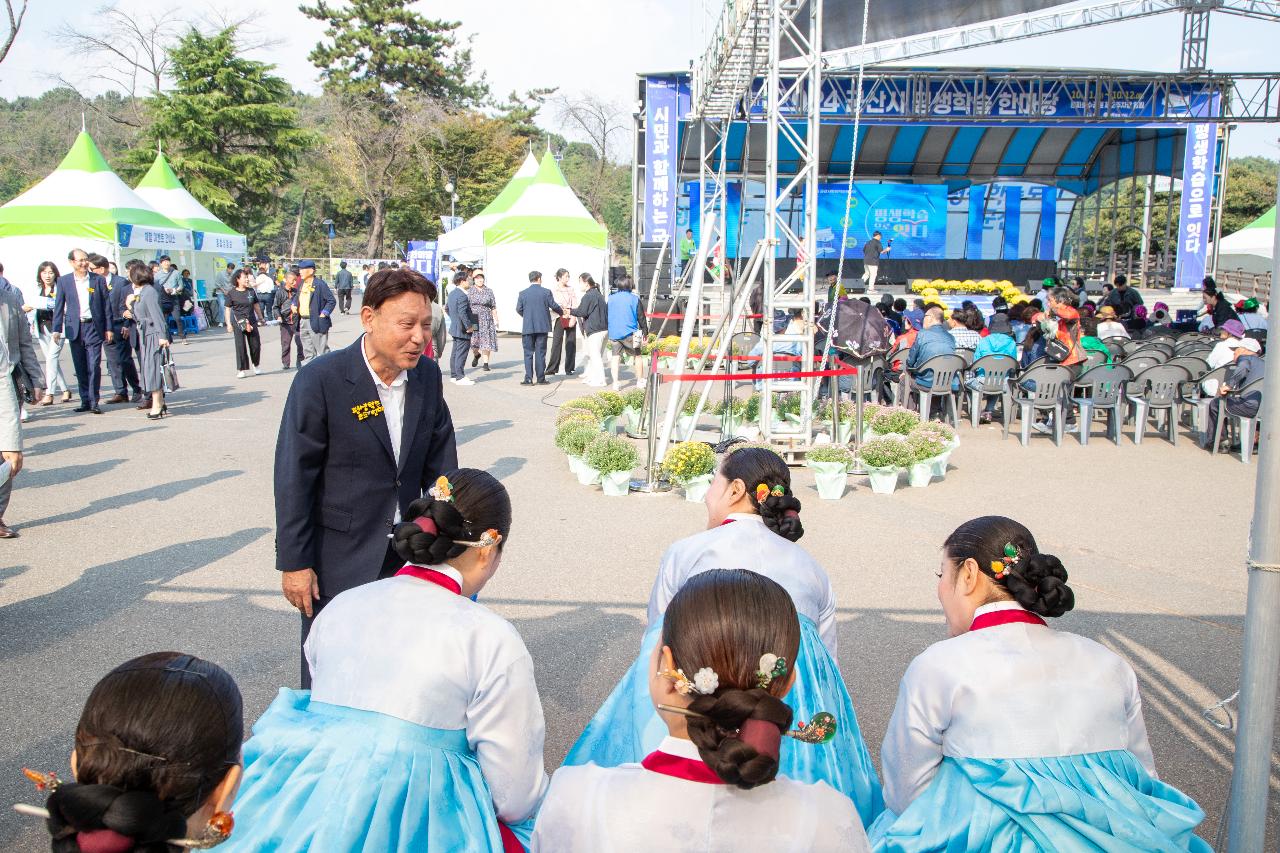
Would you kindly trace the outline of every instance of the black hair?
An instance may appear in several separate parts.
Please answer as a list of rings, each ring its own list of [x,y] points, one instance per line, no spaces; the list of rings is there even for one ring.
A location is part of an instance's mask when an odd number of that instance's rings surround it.
[[[453,499],[448,501],[427,497],[414,501],[405,516],[407,520],[395,526],[392,537],[393,545],[398,555],[408,562],[426,566],[438,564],[461,555],[468,547],[456,543],[478,541],[488,529],[496,530],[502,538],[498,545],[501,551],[509,535],[512,517],[511,499],[504,486],[490,474],[478,469],[462,468],[446,473]],[[434,524],[436,531],[425,530],[415,520],[422,517],[429,518]]]
[[[1080,325],[1082,335],[1090,337],[1096,337],[1098,330],[1098,321],[1096,317],[1091,315],[1082,314],[1080,318]]]
[[[975,306],[969,308],[964,311],[962,321],[967,329],[977,332],[982,331],[986,326],[985,318],[979,309]]]
[[[592,276],[588,273],[582,273],[579,278],[591,288],[598,288],[598,285]]]
[[[634,287],[633,279],[629,276],[623,276],[618,280],[617,289],[621,291],[628,292],[632,291]]]
[[[108,829],[133,840],[135,853],[170,853],[177,849],[166,842],[186,836],[188,818],[203,806],[231,767],[239,765],[243,730],[242,696],[233,679],[217,665],[179,652],[159,652],[135,658],[114,669],[95,686],[82,712],[75,735],[76,783],[63,783],[46,801],[53,853],[80,853],[78,834]]]
[[[379,270],[371,276],[366,286],[362,300],[362,307],[366,306],[376,311],[388,300],[410,292],[420,294],[428,304],[435,301],[437,294],[435,285],[416,270],[406,268],[398,269]]]
[[[344,270],[347,266],[347,261],[344,260],[339,262],[341,263],[339,264],[340,268],[344,268]]]
[[[88,260],[89,254],[84,250],[78,247],[71,249],[68,253],[67,259],[70,261],[74,261],[76,252],[79,252],[86,255],[86,260]]]
[[[563,268],[559,268],[556,272],[554,276],[556,280],[569,275],[569,270]]]
[[[1080,290],[1084,290],[1086,285],[1084,278],[1080,276],[1076,276],[1073,280],[1075,287]]]
[[[791,481],[789,469],[778,454],[766,448],[748,447],[731,452],[724,457],[720,467],[721,472],[729,482],[742,480],[752,505],[770,530],[788,540],[794,542],[801,538],[804,532],[799,515],[801,503],[791,492]],[[761,483],[767,486],[771,493],[763,502],[757,501],[756,490]],[[785,493],[781,496],[772,495],[773,489],[780,486]]]
[[[780,735],[791,726],[793,710],[782,701],[789,677],[773,678],[767,689],[758,686],[756,673],[762,656],[769,653],[786,660],[789,672],[795,664],[800,642],[800,627],[795,607],[788,593],[773,580],[752,571],[718,569],[699,573],[690,578],[672,599],[663,617],[662,644],[670,648],[676,668],[692,675],[704,667],[714,669],[720,683],[711,695],[694,695],[689,710],[702,716],[687,719],[688,734],[704,762],[725,782],[746,790],[773,781],[778,772],[778,758],[746,743],[738,732],[748,720],[760,720],[778,727]]]
[[[1026,527],[1010,518],[999,516],[982,516],[962,524],[944,541],[944,549],[948,559],[957,564],[972,558],[984,574],[1021,606],[1034,613],[1048,617],[1058,617],[1074,608],[1074,593],[1067,584],[1068,574],[1058,557],[1040,552],[1033,536]],[[993,561],[1001,561],[1009,570],[1002,579],[996,579],[991,566]],[[1007,543],[1018,551],[1017,563],[1009,563],[1004,550]]]
[[[88,256],[88,260],[91,267],[96,268],[107,268],[109,263],[108,259],[103,255],[95,253],[90,253]]]
[[[226,269],[232,269],[236,266],[234,262],[228,262],[226,265]]]
[[[154,283],[154,275],[149,266],[140,263],[138,264],[130,264],[127,269],[127,276],[132,285],[150,285]]]
[[[1207,291],[1216,291],[1217,289],[1216,281],[1213,276],[1205,276],[1202,281],[1203,288]]]
[[[1035,311],[1039,312],[1043,312],[1045,307],[1043,302],[1038,298],[1032,298],[1029,303]]]
[[[1123,274],[1117,274],[1114,279],[1114,284],[1118,287],[1123,285],[1127,287],[1127,276]]]
[[[901,313],[907,309],[907,304],[904,298],[896,298],[893,303],[893,311]]]
[[[36,282],[39,287],[45,287],[40,276],[46,268],[53,270],[54,282],[51,286],[56,286],[56,281],[60,274],[59,270],[55,263],[51,261],[42,261],[37,268]]]
[[[247,279],[246,289],[253,289],[254,283],[254,276],[251,270],[247,268],[242,268],[232,275],[232,286],[235,287],[241,279]]]
[[[462,270],[460,270],[454,274],[452,282],[456,287],[467,281],[469,277],[469,272]]]

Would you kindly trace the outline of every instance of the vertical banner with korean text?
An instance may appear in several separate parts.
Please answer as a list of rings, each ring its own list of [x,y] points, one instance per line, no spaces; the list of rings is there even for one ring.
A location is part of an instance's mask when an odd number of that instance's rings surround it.
[[[1206,271],[1207,252],[1212,236],[1210,232],[1214,177],[1217,151],[1217,127],[1214,122],[1188,125],[1182,176],[1183,182],[1178,230],[1178,243],[1176,259],[1175,287],[1200,290]]]
[[[672,241],[668,247],[668,259],[677,247],[674,235],[677,202],[676,191],[676,162],[678,125],[677,108],[678,89],[675,79],[651,77],[646,80],[645,183],[643,240],[655,243]]]

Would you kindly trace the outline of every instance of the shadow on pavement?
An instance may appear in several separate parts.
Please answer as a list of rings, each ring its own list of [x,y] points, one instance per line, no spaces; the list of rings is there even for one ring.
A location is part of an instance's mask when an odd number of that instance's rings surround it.
[[[493,432],[507,429],[513,426],[513,421],[506,419],[501,420],[487,421],[461,426],[455,429],[456,444],[461,445]]]
[[[263,390],[235,390],[230,386],[221,386],[196,389],[199,396],[193,399],[184,399],[180,396],[169,402],[171,415],[196,415],[216,413],[223,414],[261,401],[266,396]]]
[[[131,437],[160,428],[155,426],[141,426],[137,429],[129,430],[117,430],[102,432],[95,432],[83,431],[67,438],[50,441],[27,447],[26,452],[43,455],[52,454],[60,451],[92,445],[99,445],[107,442]]]
[[[81,509],[23,523],[22,530],[45,525],[74,520],[101,512],[124,508],[149,500],[161,501],[170,499],[185,492],[222,480],[242,475],[245,472],[238,470],[225,470],[194,478],[189,478],[134,491],[115,494],[92,502]]]
[[[49,424],[39,423],[34,426],[24,426],[23,431],[24,439],[29,439],[49,436],[74,430],[76,425],[65,423]]]
[[[69,482],[85,480],[112,470],[127,461],[123,459],[108,459],[93,463],[45,469],[24,467],[14,485],[19,489],[27,489],[64,484]]]
[[[488,472],[497,479],[501,480],[517,473],[524,467],[528,460],[523,457],[503,457],[498,459],[488,468]]]

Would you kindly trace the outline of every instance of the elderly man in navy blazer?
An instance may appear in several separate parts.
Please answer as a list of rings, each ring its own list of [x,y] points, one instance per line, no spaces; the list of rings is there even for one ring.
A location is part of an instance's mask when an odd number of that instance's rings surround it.
[[[99,408],[102,350],[107,330],[107,287],[104,279],[90,272],[88,255],[84,250],[76,248],[68,254],[74,272],[62,275],[57,281],[52,327],[56,342],[64,337],[70,345],[81,404],[75,411],[102,414]]]
[[[382,269],[368,280],[360,315],[365,334],[349,346],[302,366],[291,386],[282,417],[275,457],[276,552],[285,598],[301,612],[303,643],[316,614],[335,596],[348,589],[394,574],[402,565],[391,548],[389,535],[413,501],[421,497],[439,476],[458,467],[454,429],[442,391],[442,377],[435,361],[422,357],[430,332],[435,286],[412,268]],[[303,658],[302,683],[307,688],[311,679]]]
[[[108,258],[94,253],[90,258],[90,270],[106,282],[108,292],[107,299],[108,314],[105,345],[106,359],[114,390],[114,396],[106,401],[108,405],[130,402],[130,390],[136,402],[142,400],[139,376],[133,358],[133,342],[130,337],[136,337],[133,321],[125,317],[128,296],[132,295],[132,287],[127,278],[110,274]],[[139,408],[150,409],[150,396]]]
[[[522,340],[524,353],[525,375],[521,385],[533,385],[535,372],[538,384],[550,384],[545,377],[545,363],[547,339],[551,329],[551,317],[568,316],[556,301],[552,293],[541,285],[542,274],[533,270],[529,275],[530,285],[519,293],[516,310],[522,318]]]

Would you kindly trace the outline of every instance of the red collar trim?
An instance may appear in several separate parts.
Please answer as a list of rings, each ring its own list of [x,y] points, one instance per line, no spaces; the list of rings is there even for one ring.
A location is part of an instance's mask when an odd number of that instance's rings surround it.
[[[685,780],[707,784],[726,784],[711,768],[701,761],[673,755],[659,751],[655,751],[644,758],[640,765],[649,771]]]
[[[1024,610],[1015,609],[988,612],[977,616],[972,622],[969,630],[974,631],[1006,624],[1023,623],[1045,626],[1045,621],[1037,615]]]
[[[720,526],[725,526],[736,522],[738,519],[727,518],[723,520]]]
[[[437,585],[444,588],[457,595],[461,595],[461,587],[454,579],[440,572],[412,564],[407,564],[397,572],[395,576],[411,576]]]

